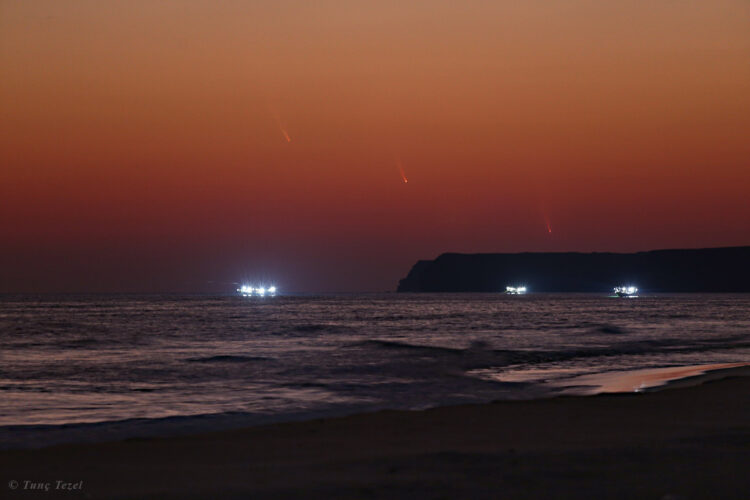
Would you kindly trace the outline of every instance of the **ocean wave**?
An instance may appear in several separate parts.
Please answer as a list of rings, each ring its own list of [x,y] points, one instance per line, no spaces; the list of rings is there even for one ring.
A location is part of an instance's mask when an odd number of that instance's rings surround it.
[[[345,347],[371,347],[383,349],[389,349],[398,350],[400,349],[413,351],[417,350],[425,352],[432,352],[448,354],[460,354],[466,350],[464,349],[452,348],[448,347],[425,345],[413,344],[403,342],[375,339],[363,341],[350,344]]]
[[[453,312],[449,313],[440,313],[418,314],[411,313],[374,315],[366,318],[367,320],[380,321],[397,322],[402,320],[415,321],[440,320],[449,319],[467,318],[470,316],[466,313],[460,312]]]
[[[313,323],[309,324],[302,324],[294,326],[292,330],[296,332],[307,333],[312,333],[323,332],[330,333],[339,331],[342,329],[337,325],[328,324],[322,323]]]
[[[483,366],[503,366],[513,364],[536,364],[565,361],[582,358],[608,357],[668,352],[673,353],[685,353],[748,348],[750,344],[744,335],[743,336],[726,337],[717,342],[704,342],[689,344],[677,339],[661,340],[645,340],[614,343],[608,346],[551,350],[495,349],[488,343],[480,340],[472,342],[467,348],[457,348],[429,345],[424,345],[376,339],[350,344],[348,348],[385,349],[402,352],[406,355],[410,353],[447,360],[451,358],[458,360],[460,365],[465,368],[475,368]]]
[[[274,423],[298,421],[319,418],[343,416],[370,411],[379,410],[360,404],[348,405],[325,405],[318,408],[278,413],[261,413],[238,411],[146,418],[131,418],[81,423],[16,425],[0,426],[0,450],[15,449],[32,449],[70,443],[90,443],[125,440],[134,441],[196,434],[201,432],[227,430]]]
[[[626,330],[615,325],[607,324],[602,324],[593,329],[591,333],[611,334],[615,334],[617,335],[629,333]]]
[[[228,355],[214,355],[216,356],[187,358],[185,361],[197,363],[240,363],[262,361],[268,360],[271,358],[256,356]]]

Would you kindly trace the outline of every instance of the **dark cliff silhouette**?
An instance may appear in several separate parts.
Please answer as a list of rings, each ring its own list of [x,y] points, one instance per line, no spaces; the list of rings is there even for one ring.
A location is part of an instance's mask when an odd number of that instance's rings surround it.
[[[398,292],[503,292],[506,286],[526,285],[531,292],[606,292],[619,285],[634,285],[644,292],[750,292],[750,246],[701,249],[660,250],[632,253],[561,253],[469,254],[446,253],[431,261],[418,261],[398,286]]]

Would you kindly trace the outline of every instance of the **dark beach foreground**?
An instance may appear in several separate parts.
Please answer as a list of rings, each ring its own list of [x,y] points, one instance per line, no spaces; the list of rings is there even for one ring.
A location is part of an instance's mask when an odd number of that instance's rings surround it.
[[[0,459],[3,481],[1,497],[10,498],[335,498],[548,499],[553,498],[750,499],[750,377],[735,377],[651,393],[590,396],[447,407],[423,411],[391,411],[294,423],[288,423],[184,437],[59,446],[42,449],[1,451]],[[56,490],[58,480],[80,486],[81,490]],[[30,490],[31,483],[50,483],[49,491]]]

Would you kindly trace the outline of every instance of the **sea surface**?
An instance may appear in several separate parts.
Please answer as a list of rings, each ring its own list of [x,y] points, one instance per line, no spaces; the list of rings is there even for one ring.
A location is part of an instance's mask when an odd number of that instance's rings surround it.
[[[532,294],[521,296],[494,294],[362,294],[259,297],[187,295],[0,296],[0,447],[30,447],[57,443],[165,435],[384,409],[420,409],[449,404],[546,397],[596,386],[596,375],[626,370],[750,361],[750,295],[698,294],[641,296],[632,300],[585,294]]]

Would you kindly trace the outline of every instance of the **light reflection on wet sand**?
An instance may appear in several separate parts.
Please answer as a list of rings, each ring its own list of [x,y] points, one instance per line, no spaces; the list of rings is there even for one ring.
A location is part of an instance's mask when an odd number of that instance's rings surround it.
[[[692,385],[716,378],[722,378],[732,375],[750,376],[750,363],[722,363],[690,366],[683,366],[622,371],[614,371],[580,376],[565,380],[563,394],[588,395],[607,393],[644,392],[673,385]]]

